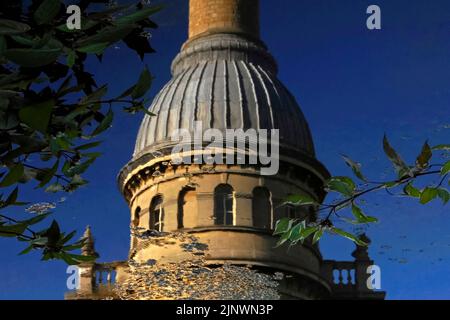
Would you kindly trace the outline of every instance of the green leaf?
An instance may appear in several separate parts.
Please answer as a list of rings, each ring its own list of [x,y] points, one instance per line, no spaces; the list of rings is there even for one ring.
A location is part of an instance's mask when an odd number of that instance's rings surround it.
[[[38,25],[47,24],[53,20],[59,12],[61,4],[59,0],[44,0],[36,10],[33,16],[35,21]]]
[[[11,35],[24,33],[30,30],[32,28],[26,24],[22,23],[12,20],[4,19],[0,19],[0,35]]]
[[[39,188],[43,187],[49,183],[56,173],[58,169],[59,165],[59,158],[55,163],[51,169],[46,170],[45,174],[44,175],[40,181],[40,183],[38,186]]]
[[[60,151],[63,150],[70,150],[71,146],[71,141],[69,137],[64,133],[59,133],[56,137],[52,137],[50,141],[50,150],[53,155],[57,156]]]
[[[47,213],[43,214],[40,214],[30,219],[22,221],[20,221],[20,223],[25,225],[28,226],[36,224],[42,221],[50,215],[52,213]]]
[[[304,239],[306,239],[313,234],[319,229],[319,226],[314,226],[306,228],[302,231],[303,240]]]
[[[20,120],[32,128],[45,133],[51,118],[52,110],[54,106],[54,100],[48,100],[44,102],[22,108],[19,112],[19,116]]]
[[[427,204],[438,196],[438,190],[437,188],[427,187],[422,192],[420,198],[420,203],[423,204]]]
[[[27,226],[24,224],[18,223],[20,224],[8,225],[0,225],[0,237],[16,237],[19,235],[23,234],[23,233],[26,229]]]
[[[76,232],[77,231],[73,231],[71,232],[67,235],[66,235],[62,238],[60,242],[63,244],[67,243],[68,242],[75,236]]]
[[[450,171],[450,161],[449,161],[445,164],[444,165],[441,170],[441,173],[439,173],[443,176],[449,173]]]
[[[126,97],[130,96],[131,94],[134,90],[136,86],[137,85],[134,85],[132,86],[126,90],[120,95],[115,99],[119,100]]]
[[[100,30],[94,35],[87,38],[83,38],[75,43],[78,52],[82,48],[86,48],[91,46],[95,46],[97,44],[102,44],[105,46],[103,49],[114,43],[123,39],[137,27],[134,25],[122,25],[118,26],[108,26]]]
[[[357,237],[356,236],[345,231],[334,227],[333,226],[330,230],[337,234],[350,240],[354,242],[360,246],[367,246],[368,244],[361,240]]]
[[[104,85],[102,86],[92,93],[84,97],[80,100],[80,104],[88,104],[92,103],[97,102],[107,93],[108,89],[107,85]]]
[[[434,150],[439,150],[450,151],[450,144],[441,144],[436,146],[435,146],[431,149]]]
[[[405,186],[403,191],[404,191],[405,194],[411,196],[411,197],[420,198],[421,194],[420,190],[414,187],[411,182]]]
[[[84,173],[89,167],[96,159],[97,158],[93,157],[81,163],[76,165],[69,168],[65,171],[66,175],[73,177],[76,175],[78,175]]]
[[[58,93],[58,95],[63,96],[61,93],[63,93],[70,89],[70,87],[71,81],[73,77],[74,76],[70,75],[66,77],[60,86],[57,91]]]
[[[151,86],[152,81],[152,77],[147,67],[142,71],[142,72],[137,83],[131,93],[131,97],[134,99],[137,99],[143,96],[144,96]]]
[[[61,53],[61,49],[30,49],[21,48],[19,49],[9,49],[4,52],[4,56],[9,60],[21,66],[31,68],[44,66],[55,62]]]
[[[54,253],[52,252],[44,251],[43,255],[41,260],[43,261],[47,261],[51,259],[54,259],[55,257]]]
[[[146,115],[151,116],[156,116],[156,114],[151,112],[146,108],[143,106],[141,106],[143,107],[139,109],[144,112]]]
[[[440,197],[444,204],[445,205],[449,202],[450,198],[450,194],[448,190],[441,188],[439,188],[437,192],[438,192],[438,196]]]
[[[97,257],[91,256],[87,256],[81,255],[71,254],[64,252],[63,252],[59,254],[60,256],[67,264],[72,265],[80,264],[82,262],[90,262],[95,261]]]
[[[15,128],[19,123],[19,119],[18,119],[16,114],[9,111],[4,111],[6,112],[0,111],[0,129],[3,130],[9,130]]]
[[[88,181],[84,180],[79,174],[75,174],[72,178],[70,182],[70,187],[74,189],[73,190],[80,186],[84,185],[88,183]],[[86,162],[92,163],[94,159],[92,159]],[[85,170],[88,168],[86,167],[87,168],[83,170]]]
[[[357,206],[354,204],[352,204],[352,213],[358,223],[373,223],[378,222],[378,220],[377,218],[368,216],[363,213],[362,209]]]
[[[86,157],[90,159],[95,159],[103,155],[101,152],[91,152],[87,153],[82,153],[81,156]]]
[[[74,254],[70,254],[71,257],[76,260],[82,262],[89,262],[93,261],[98,257],[92,256],[78,255]]]
[[[105,42],[99,42],[101,43],[97,43],[91,44],[77,48],[75,49],[78,51],[83,53],[94,54],[102,54],[105,49],[109,46],[109,43]]]
[[[363,181],[367,181],[367,180],[362,173],[361,168],[361,164],[359,163],[357,163],[348,157],[344,155],[342,155],[343,158],[346,164],[351,168],[353,172],[359,179]]]
[[[383,148],[385,153],[389,159],[392,163],[399,177],[402,177],[408,173],[409,173],[410,169],[409,168],[402,159],[398,153],[394,150],[390,144],[386,135],[385,135],[383,139]]]
[[[58,49],[62,51],[64,48],[64,44],[57,39],[52,37],[52,33],[46,33],[33,47],[33,48],[38,49]]]
[[[341,220],[345,221],[345,222],[350,224],[353,225],[357,226],[362,224],[364,224],[356,220],[347,218],[343,217],[345,218],[341,218]]]
[[[63,250],[68,251],[70,251],[80,249],[83,247],[84,243],[77,242],[74,244],[63,246]]]
[[[91,112],[91,109],[86,106],[87,105],[83,105],[81,106],[76,108],[72,111],[66,116],[65,117],[65,121],[69,122],[74,120],[77,117],[81,115],[85,115]]]
[[[20,242],[27,242],[31,241],[29,239],[22,236],[18,236],[16,239]]]
[[[282,235],[276,244],[275,248],[276,247],[280,247],[281,246],[289,240],[291,234],[291,230],[289,230],[283,234]]]
[[[35,246],[31,245],[29,246],[25,249],[20,252],[19,255],[23,255],[29,253],[34,247]]]
[[[105,117],[94,131],[92,134],[94,136],[98,135],[106,130],[111,127],[114,115],[112,109],[109,109],[109,110]]]
[[[15,204],[18,196],[18,187],[16,187],[11,193],[8,197],[5,202],[5,207],[11,205]]]
[[[63,88],[60,90],[58,90],[57,95],[58,97],[62,97],[68,94],[73,93],[79,92],[82,90],[83,90],[84,85],[82,84],[78,84],[71,87]],[[71,116],[72,118],[72,113],[70,113],[63,119],[70,121]],[[78,111],[81,108],[79,107],[74,109]],[[85,108],[85,106],[80,107],[83,108]]]
[[[425,143],[420,154],[417,158],[416,162],[416,166],[419,168],[426,168],[429,164],[429,160],[431,159],[432,155],[432,151],[427,141]]]
[[[59,133],[57,134],[55,139],[59,146],[59,149],[62,150],[70,150],[70,146],[72,145],[71,137],[69,136],[69,132],[66,133]]]
[[[287,197],[282,205],[286,205],[287,204],[297,206],[301,206],[317,204],[316,203],[310,196],[302,194],[296,194],[294,195],[290,195]]]
[[[277,221],[273,235],[278,235],[284,233],[290,229],[294,221],[288,218],[283,218]]]
[[[7,187],[12,185],[19,181],[19,179],[23,176],[24,172],[24,168],[22,164],[18,164],[10,168],[10,169],[8,173],[5,177],[0,183],[0,187]]]
[[[289,235],[288,239],[292,242],[295,243],[303,239],[302,231],[303,231],[306,226],[306,222],[304,221],[302,221],[291,228],[291,229],[285,232],[289,234]]]
[[[319,230],[318,229],[314,235],[313,240],[313,244],[317,243],[321,238],[322,237],[324,232],[324,228],[320,227]]]
[[[356,188],[356,186],[352,179],[351,179],[347,177],[333,177],[328,180],[326,184],[327,188],[333,191],[335,191],[347,196],[352,196]]]
[[[74,148],[74,150],[78,151],[90,149],[98,146],[103,142],[101,141],[97,141],[95,142],[84,144]]]
[[[50,185],[45,189],[45,192],[52,193],[56,193],[65,189],[63,187],[62,185],[58,183],[55,183]]]
[[[147,18],[151,15],[156,13],[162,9],[163,8],[160,4],[160,6],[154,6],[139,10],[129,15],[125,16],[122,17],[116,20],[117,25],[118,24],[133,24]]]
[[[56,258],[61,259],[69,265],[76,265],[80,262],[70,257],[70,255],[64,252],[63,252],[56,254]]]
[[[0,56],[3,55],[3,54],[6,50],[7,49],[7,45],[5,37],[0,35]]]
[[[352,204],[352,213],[354,217],[355,217],[358,222],[361,222],[366,220],[366,216],[359,207],[358,207],[354,204]]]
[[[67,54],[66,63],[69,68],[72,68],[75,63],[76,58],[77,56],[75,51],[72,50]],[[58,91],[60,91],[59,89]]]
[[[35,46],[38,42],[37,40],[25,35],[24,36],[18,35],[14,35],[10,37],[19,44],[26,46],[31,47]]]
[[[53,220],[51,225],[46,231],[43,235],[48,238],[48,242],[49,246],[55,246],[60,238],[60,229],[58,223],[55,221],[57,220]]]
[[[21,183],[26,183],[31,180],[35,178],[38,174],[37,170],[36,169],[28,168],[24,168],[24,173],[22,177],[20,178],[18,182]],[[16,202],[15,205],[21,205],[24,203],[20,202],[21,203]]]
[[[46,237],[39,237],[39,238],[32,240],[31,243],[36,246],[43,246],[47,244],[48,240],[48,238]]]

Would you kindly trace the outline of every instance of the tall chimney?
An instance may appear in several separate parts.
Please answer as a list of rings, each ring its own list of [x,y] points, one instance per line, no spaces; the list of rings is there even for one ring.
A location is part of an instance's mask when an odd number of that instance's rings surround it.
[[[235,33],[242,34],[259,39],[259,0],[190,0],[189,15],[189,40],[203,36],[218,33]]]

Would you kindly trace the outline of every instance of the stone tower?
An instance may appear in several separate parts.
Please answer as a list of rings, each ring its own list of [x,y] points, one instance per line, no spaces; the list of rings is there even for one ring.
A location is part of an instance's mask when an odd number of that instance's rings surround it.
[[[294,97],[277,78],[277,64],[259,37],[259,0],[190,0],[189,38],[172,64],[172,78],[159,93],[149,110],[157,116],[144,118],[140,128],[132,161],[120,172],[119,184],[131,208],[131,218],[136,226],[163,231],[183,231],[193,233],[209,246],[209,261],[216,263],[231,263],[292,272],[296,279],[285,290],[284,294],[298,298],[308,298],[326,295],[328,290],[326,282],[319,277],[321,257],[317,247],[307,243],[295,247],[288,251],[285,247],[274,249],[277,239],[271,235],[275,222],[284,216],[314,218],[313,210],[297,210],[279,206],[288,194],[305,193],[320,201],[325,195],[320,191],[323,182],[328,176],[326,169],[315,159],[313,143],[308,125]],[[170,165],[170,156],[173,146],[171,135],[178,128],[193,130],[196,121],[201,121],[203,130],[214,128],[223,132],[227,129],[279,129],[280,171],[274,176],[262,176],[257,165]],[[170,253],[135,247],[138,241],[132,241],[132,254],[135,259],[143,261],[156,256],[166,256]],[[233,150],[238,153],[244,150]]]
[[[192,234],[209,247],[207,261],[214,265],[229,264],[251,266],[265,272],[280,271],[291,276],[282,283],[280,290],[283,298],[305,299],[351,297],[382,297],[366,289],[364,266],[357,261],[346,262],[324,261],[318,247],[309,241],[290,248],[283,247],[275,248],[277,238],[272,235],[276,221],[283,217],[316,219],[316,213],[312,207],[292,208],[281,205],[286,196],[292,194],[306,194],[321,203],[325,195],[321,187],[330,174],[315,157],[312,137],[307,123],[294,97],[277,77],[277,63],[260,38],[259,25],[259,0],[190,0],[189,37],[172,63],[172,78],[157,95],[149,109],[155,116],[145,116],[140,127],[132,159],[119,173],[119,186],[131,210],[130,218],[132,226],[157,232],[182,232]],[[225,136],[226,129],[279,129],[279,171],[273,175],[261,175],[261,164],[235,164],[173,163],[172,152],[175,144],[171,136],[176,129],[183,129],[192,134],[192,140],[182,142],[188,145],[197,145],[194,127],[200,122],[203,130],[214,129]],[[152,259],[164,259],[177,262],[185,258],[181,252],[168,248],[139,246],[140,240],[132,236],[129,257],[142,262]],[[194,159],[206,151],[195,149],[181,153],[182,159]],[[247,151],[236,145],[222,148],[227,153],[242,154]],[[98,270],[109,270],[107,266],[98,264]],[[339,271],[339,278],[333,279],[333,271]],[[364,265],[370,265],[370,259],[364,259]]]

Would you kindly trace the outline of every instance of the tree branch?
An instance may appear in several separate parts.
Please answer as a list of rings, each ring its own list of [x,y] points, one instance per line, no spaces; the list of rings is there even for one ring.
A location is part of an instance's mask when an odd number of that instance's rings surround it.
[[[399,185],[402,185],[408,183],[418,177],[426,176],[430,175],[439,174],[441,171],[435,170],[433,171],[426,171],[418,172],[411,176],[401,178],[397,180],[393,181],[382,182],[378,182],[376,186],[370,188],[356,193],[350,197],[344,199],[333,204],[323,204],[319,210],[319,211],[324,210],[331,209],[326,217],[326,218],[321,221],[321,223],[325,222],[329,222],[333,214],[336,214],[338,207],[351,203],[355,202],[360,197],[369,193],[384,189],[388,190],[387,184],[392,183]],[[440,184],[441,185],[445,179],[445,175]]]

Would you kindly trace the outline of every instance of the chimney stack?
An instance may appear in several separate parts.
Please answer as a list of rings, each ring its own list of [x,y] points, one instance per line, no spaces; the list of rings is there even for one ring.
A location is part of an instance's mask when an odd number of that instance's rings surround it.
[[[189,11],[189,40],[208,35],[219,33],[233,33],[242,34],[250,37],[259,39],[259,0],[190,0]]]

